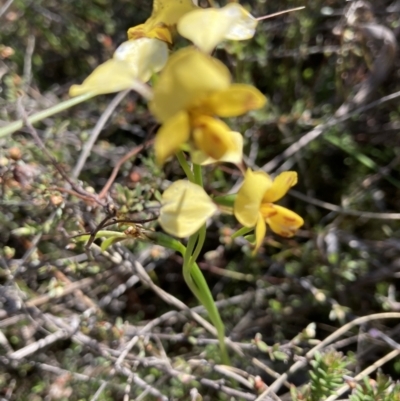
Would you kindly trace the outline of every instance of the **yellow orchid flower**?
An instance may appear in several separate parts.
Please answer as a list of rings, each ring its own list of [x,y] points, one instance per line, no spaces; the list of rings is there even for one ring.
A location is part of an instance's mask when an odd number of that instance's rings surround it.
[[[238,149],[237,137],[224,122],[214,117],[233,117],[264,106],[266,99],[257,89],[249,85],[241,84],[232,84],[229,71],[223,63],[193,48],[186,48],[177,52],[169,59],[154,88],[154,96],[150,106],[151,111],[162,124],[156,136],[155,143],[155,150],[157,162],[161,165],[187,142],[198,160],[222,160],[229,155],[232,160],[241,160],[242,148]]]
[[[70,96],[77,96],[82,94],[91,92],[96,95],[116,92],[131,88],[137,79],[142,82],[147,82],[153,74],[160,71],[166,63],[168,58],[168,45],[162,41],[143,37],[136,40],[130,40],[123,43],[117,48],[112,58],[99,66],[87,77],[81,85],[72,85],[69,92]]]
[[[193,42],[199,48],[206,53],[210,53],[218,44],[224,40],[245,40],[253,37],[257,24],[257,20],[240,5],[236,3],[231,3],[219,9],[214,8],[202,9],[198,9],[185,14],[179,21],[177,27],[179,34]]]
[[[185,180],[178,180],[171,185],[162,195],[162,206],[160,210],[159,222],[161,226],[168,234],[181,238],[187,237],[193,234],[201,228],[208,218],[210,218],[216,212],[217,207],[201,186]]]
[[[304,220],[300,216],[288,209],[273,203],[282,198],[288,191],[293,186],[297,183],[297,173],[292,171],[284,172],[278,175],[273,181],[268,174],[261,172],[254,172],[248,169],[245,175],[244,182],[237,195],[234,206],[234,213],[239,222],[246,227],[255,227],[255,252],[259,249],[266,234],[266,225],[268,224],[273,232],[284,237],[292,237],[300,227],[304,224]]]

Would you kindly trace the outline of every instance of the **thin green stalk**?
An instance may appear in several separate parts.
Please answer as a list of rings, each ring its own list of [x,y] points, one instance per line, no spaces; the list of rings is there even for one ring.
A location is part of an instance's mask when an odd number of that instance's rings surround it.
[[[182,269],[184,278],[187,284],[193,293],[200,302],[203,303],[202,298],[202,293],[200,289],[196,285],[193,280],[191,275],[191,271],[192,267],[196,260],[197,259],[193,259],[194,252],[198,255],[204,243],[205,235],[201,234],[201,239],[199,234],[201,230],[189,237],[188,244],[185,252],[183,256],[184,260]]]
[[[217,335],[219,342],[221,352],[222,362],[228,365],[230,364],[228,355],[225,343],[225,327],[208,286],[208,285],[201,271],[196,263],[194,263],[191,268],[190,274],[195,285],[201,293],[201,297],[200,301],[206,309],[208,313],[210,319],[217,331]]]
[[[146,236],[156,244],[175,251],[179,253],[183,256],[184,256],[186,249],[186,248],[181,242],[174,238],[164,233],[160,232],[158,232],[150,231],[146,233]]]
[[[195,177],[182,151],[178,151],[176,154],[178,160],[187,177],[191,182],[195,182]]]
[[[93,93],[87,93],[67,100],[57,104],[54,106],[42,111],[36,113],[30,116],[27,120],[32,124],[40,121],[65,110],[87,100],[91,98],[96,95]],[[22,128],[24,125],[24,120],[19,120],[0,128],[0,139],[15,132]]]
[[[225,344],[225,328],[220,316],[219,312],[216,306],[208,285],[201,271],[196,263],[196,261],[203,247],[206,235],[206,226],[203,225],[196,235],[197,244],[189,260],[184,260],[183,273],[185,280],[192,287],[189,287],[206,309],[213,324],[216,329],[221,351],[221,356],[224,363],[229,364],[229,359]],[[194,182],[203,188],[202,167],[197,164],[193,164]]]
[[[203,187],[202,169],[202,167],[201,166],[197,164],[193,164],[194,182],[202,187]]]
[[[237,196],[236,192],[235,194],[231,194],[213,197],[213,201],[219,205],[221,205],[233,209],[236,197],[238,197]]]
[[[252,231],[254,231],[254,227],[242,227],[231,236],[232,239],[234,239],[245,235]]]
[[[186,263],[187,264],[189,264],[190,260],[191,257],[195,248],[196,243],[200,234],[196,233],[189,237],[189,238],[185,253],[183,256]]]
[[[192,258],[192,252],[187,252],[187,250],[183,244],[177,240],[163,233],[157,232],[148,232],[147,236],[157,244],[176,251],[180,253],[184,258],[183,273],[185,281],[189,288],[198,300],[205,308],[212,323],[217,331],[217,337],[219,341],[222,361],[226,364],[229,364],[229,359],[225,344],[225,328],[207,283],[201,271],[198,266]],[[189,238],[188,246],[193,250],[197,240],[195,252],[202,247],[203,241],[203,234],[199,233],[198,235],[197,233]],[[191,256],[190,258],[187,258],[187,254]],[[205,228],[204,230],[204,237],[205,235]]]
[[[197,242],[196,246],[194,250],[191,254],[188,265],[190,266],[194,263],[195,263],[203,247],[205,241],[206,233],[206,227],[204,224],[200,229],[197,234],[198,234]]]

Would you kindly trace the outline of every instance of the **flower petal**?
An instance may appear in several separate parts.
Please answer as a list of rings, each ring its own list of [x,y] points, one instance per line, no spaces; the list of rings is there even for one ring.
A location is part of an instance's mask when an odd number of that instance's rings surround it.
[[[207,155],[200,151],[195,149],[191,150],[191,158],[194,163],[202,165],[206,165],[218,162],[226,162],[235,164],[239,164],[242,160],[243,156],[243,136],[238,132],[231,131],[229,132],[233,144],[233,148],[227,151],[222,157],[217,160],[207,156]]]
[[[127,62],[134,72],[136,70],[137,78],[143,82],[147,82],[153,74],[160,71],[166,64],[168,57],[168,45],[160,40],[143,37],[139,39],[123,42],[116,50],[112,58]]]
[[[236,15],[235,23],[230,26],[230,30],[226,34],[225,38],[231,40],[244,40],[252,38],[254,36],[256,27],[258,22],[256,18],[255,18],[243,8],[243,7],[236,3],[232,3],[223,8],[226,9],[226,13],[230,13]]]
[[[180,112],[168,120],[161,126],[156,135],[154,144],[156,160],[159,165],[163,165],[167,159],[175,153],[179,149],[181,145],[188,141],[190,133],[189,115],[185,112]]]
[[[248,169],[245,175],[244,181],[237,195],[234,206],[234,213],[239,222],[246,227],[254,227],[259,217],[259,211],[264,194],[272,184],[271,178],[265,172],[254,172]]]
[[[262,108],[266,103],[266,98],[259,90],[252,86],[243,84],[233,84],[228,88],[221,91],[215,92],[206,98],[203,105],[204,111],[222,117],[232,117],[241,115],[251,110]]]
[[[72,85],[69,91],[70,96],[76,96],[91,92],[96,95],[117,92],[131,88],[137,78],[137,69],[133,69],[130,65],[124,61],[115,59],[111,59],[100,65],[85,79],[81,85]]]
[[[205,154],[213,159],[218,160],[224,156],[228,151],[234,149],[235,145],[230,134],[230,128],[222,121],[206,115],[202,115],[192,119],[191,123],[193,131],[192,130],[193,139],[195,146]]]
[[[209,95],[213,92],[227,89],[230,84],[230,73],[226,66],[218,60],[214,59],[207,55],[193,48],[185,48],[175,53],[170,57],[157,82],[154,88],[154,98],[150,105],[151,110],[156,117],[162,122],[174,115],[181,110],[185,110],[201,105],[205,97]]]
[[[162,195],[162,201],[163,205],[160,210],[160,215],[159,220],[160,224],[165,231],[170,234],[181,238],[189,236],[198,231],[205,222],[210,217],[216,212],[217,208],[203,188],[195,184],[185,180],[180,180],[173,183]]]
[[[297,173],[293,171],[286,171],[288,172],[283,172],[277,176],[274,180],[272,185],[269,189],[265,194],[263,198],[263,202],[271,203],[276,201],[280,199],[288,192],[290,188],[297,184]]]
[[[179,21],[177,27],[179,33],[184,37],[190,40],[204,52],[209,53],[221,42],[225,39],[242,40],[250,38],[254,35],[257,20],[253,17],[240,5],[231,3],[222,8],[218,9],[212,8],[195,10],[184,15]]]
[[[256,253],[260,247],[264,239],[266,232],[266,224],[264,220],[260,215],[257,221],[255,232],[256,241],[255,242],[255,247],[253,253]]]
[[[304,223],[304,221],[301,216],[290,210],[281,206],[270,204],[271,209],[273,209],[276,213],[265,219],[267,223],[270,226],[272,231],[281,236],[289,238],[293,236],[296,232]]]
[[[209,53],[221,42],[225,39],[226,35],[229,31],[231,26],[234,22],[234,18],[227,16],[221,12],[221,9],[207,8],[209,9],[200,9],[192,11],[181,18],[178,23],[177,28],[180,35],[190,40],[195,45],[203,51]]]
[[[175,25],[183,15],[197,8],[193,3],[192,0],[154,0],[153,3],[152,13],[149,19],[144,23],[151,28],[161,24],[169,26]]]
[[[141,24],[134,27],[128,29],[127,34],[129,40],[133,40],[141,38],[151,38],[158,39],[169,44],[173,44],[171,32],[169,28],[165,26],[157,26],[151,29],[150,30],[147,24]]]

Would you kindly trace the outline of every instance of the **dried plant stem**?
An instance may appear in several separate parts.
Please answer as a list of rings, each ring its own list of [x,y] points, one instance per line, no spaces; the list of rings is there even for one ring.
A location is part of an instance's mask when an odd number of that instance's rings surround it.
[[[100,118],[97,122],[91,133],[89,138],[85,144],[77,162],[72,172],[72,178],[78,178],[93,147],[100,133],[104,127],[106,123],[116,108],[121,102],[127,94],[128,94],[129,90],[124,90],[126,91],[119,92],[109,104],[102,114]]]

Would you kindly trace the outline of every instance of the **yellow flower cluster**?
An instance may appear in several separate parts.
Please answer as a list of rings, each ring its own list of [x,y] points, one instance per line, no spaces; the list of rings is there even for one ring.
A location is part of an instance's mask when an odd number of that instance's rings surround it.
[[[81,85],[73,85],[70,90],[71,96],[87,93],[99,94],[120,91],[134,87],[136,80],[144,83],[150,80],[153,74],[160,73],[153,88],[149,108],[161,125],[155,137],[155,154],[157,163],[161,166],[171,157],[182,150],[189,153],[193,164],[201,165],[218,162],[242,163],[243,139],[241,134],[230,129],[223,118],[239,116],[249,111],[265,107],[266,98],[259,90],[250,85],[232,83],[230,72],[223,63],[210,55],[216,46],[224,40],[243,40],[252,38],[258,21],[237,3],[229,3],[226,7],[202,9],[193,4],[192,0],[154,0],[152,14],[146,22],[128,30],[128,40],[118,47],[112,59],[99,66]],[[265,173],[247,170],[241,187],[232,206],[234,214],[243,227],[255,228],[255,251],[261,246],[268,225],[272,231],[284,237],[291,237],[303,224],[303,219],[293,212],[274,203],[285,195],[297,181],[297,173],[285,172],[273,179]],[[199,184],[192,179],[175,181],[163,194],[159,221],[165,232],[178,237],[186,237],[196,233],[213,214],[217,212],[218,207]],[[183,48],[169,56],[169,50],[177,33],[191,41],[194,46]]]

